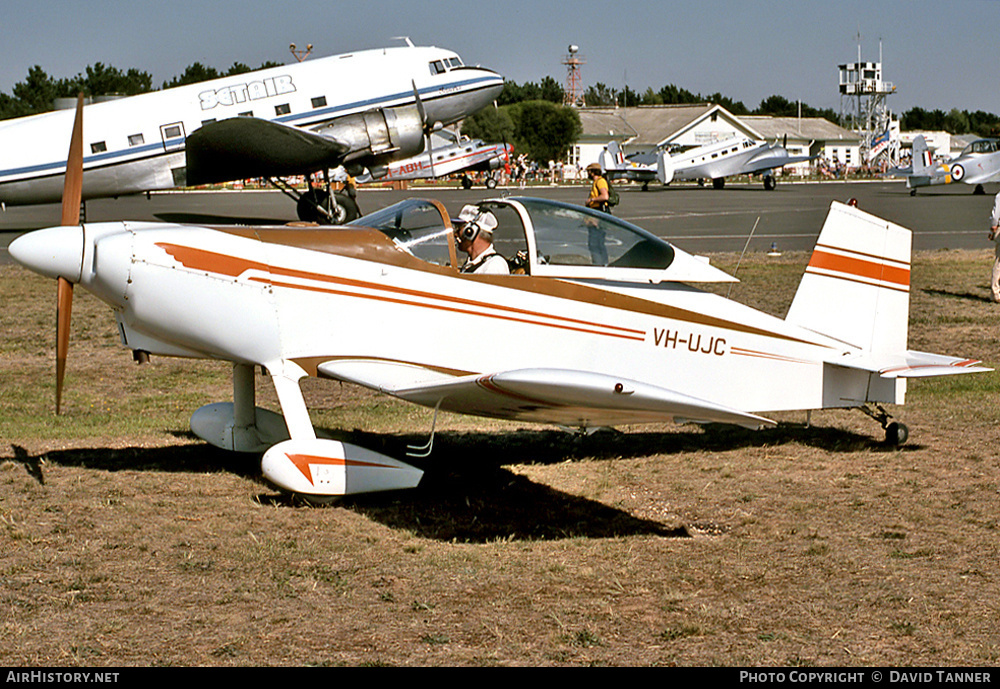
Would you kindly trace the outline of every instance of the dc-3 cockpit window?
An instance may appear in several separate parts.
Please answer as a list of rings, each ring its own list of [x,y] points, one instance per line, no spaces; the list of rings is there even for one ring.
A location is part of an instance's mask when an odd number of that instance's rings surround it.
[[[440,60],[436,60],[429,63],[430,73],[433,75],[437,75],[464,66],[460,58],[456,56]]]
[[[538,263],[553,265],[649,269],[661,270],[667,268],[674,260],[674,249],[670,244],[643,229],[602,213],[597,213],[583,207],[546,201],[520,199],[532,221]]]

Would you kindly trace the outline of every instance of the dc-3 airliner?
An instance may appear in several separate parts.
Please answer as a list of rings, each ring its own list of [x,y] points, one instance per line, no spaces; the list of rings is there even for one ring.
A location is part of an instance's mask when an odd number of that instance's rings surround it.
[[[263,476],[285,491],[318,498],[417,486],[423,472],[397,458],[317,435],[298,382],[308,376],[355,383],[432,409],[587,429],[644,422],[718,422],[756,428],[775,424],[765,414],[781,410],[860,407],[879,414],[886,431],[900,441],[904,432],[879,405],[903,403],[908,378],[987,371],[977,361],[907,350],[911,232],[847,205],[833,203],[787,316],[783,320],[696,287],[699,283],[734,282],[734,278],[635,225],[583,207],[534,198],[495,199],[479,203],[477,213],[495,215],[495,244],[507,257],[523,256],[509,276],[458,272],[451,214],[439,202],[411,199],[366,216],[346,227],[215,227],[129,222],[79,224],[79,173],[68,176],[62,225],[22,235],[8,246],[17,263],[58,281],[57,354],[57,411],[64,384],[73,285],[79,285],[110,305],[123,343],[140,361],[151,355],[215,359],[233,363],[234,401],[210,404],[193,413],[190,427],[204,441],[229,450],[262,454]],[[260,366],[271,376],[282,413],[256,407],[254,369]],[[70,153],[70,170],[79,169],[80,143]]]
[[[762,182],[765,189],[772,190],[776,187],[776,179],[772,172],[784,166],[810,160],[811,156],[791,156],[783,145],[758,141],[742,136],[731,138],[671,154],[662,147],[653,152],[625,157],[617,141],[610,142],[600,156],[600,162],[604,170],[613,178],[618,177],[642,182],[644,191],[650,182],[657,180],[665,186],[673,181],[712,180],[713,188],[722,189],[725,184],[725,178],[738,175],[765,173]]]
[[[493,102],[503,89],[503,77],[490,70],[465,65],[456,52],[434,47],[408,45],[321,58],[86,106],[83,156],[83,200],[149,191],[259,177],[270,179],[297,202],[300,219],[341,221],[357,215],[356,204],[346,195],[330,196],[330,185],[300,194],[282,178],[346,166],[359,174],[364,167],[384,165],[422,152],[427,133],[466,117]],[[73,111],[63,110],[0,122],[0,203],[7,205],[50,203],[61,197]]]

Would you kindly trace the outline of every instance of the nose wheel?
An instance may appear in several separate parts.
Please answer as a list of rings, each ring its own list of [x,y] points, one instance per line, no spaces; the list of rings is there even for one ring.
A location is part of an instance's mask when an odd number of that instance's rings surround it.
[[[891,421],[892,417],[881,405],[868,406],[859,407],[861,411],[878,422],[885,431],[885,443],[892,447],[899,447],[907,441],[909,436],[909,432],[908,428],[905,424],[895,421]]]

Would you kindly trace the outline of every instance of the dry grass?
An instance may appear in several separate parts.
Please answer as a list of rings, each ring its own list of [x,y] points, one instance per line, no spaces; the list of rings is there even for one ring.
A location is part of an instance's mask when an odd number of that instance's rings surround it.
[[[1000,659],[998,620],[1000,536],[1000,383],[996,374],[917,382],[899,415],[912,428],[912,443],[895,452],[881,446],[878,425],[856,412],[817,412],[807,429],[800,413],[768,432],[680,427],[626,429],[582,439],[543,429],[447,417],[422,487],[412,492],[354,499],[326,509],[294,504],[260,481],[257,460],[214,451],[189,436],[186,418],[198,405],[230,396],[228,369],[222,364],[160,360],[138,368],[119,347],[106,308],[78,292],[64,417],[52,417],[54,286],[10,266],[0,268],[3,337],[0,341],[0,636],[0,665],[591,665],[996,665]],[[983,251],[918,254],[913,273],[911,347],[995,361],[997,309],[985,299],[989,257]],[[319,423],[391,455],[426,431],[431,414],[351,388],[311,383],[307,392]],[[756,255],[743,263],[732,297],[783,314],[806,257],[788,254],[777,261]],[[718,256],[715,262],[732,269],[736,257]]]

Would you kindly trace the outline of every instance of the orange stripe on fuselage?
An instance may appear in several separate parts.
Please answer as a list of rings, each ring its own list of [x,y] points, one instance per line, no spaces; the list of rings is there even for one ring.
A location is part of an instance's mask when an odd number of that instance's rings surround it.
[[[237,258],[180,245],[160,243],[160,247],[188,268],[235,277],[253,269],[269,276],[301,279],[324,283],[324,287],[296,284],[265,277],[252,277],[250,280],[287,288],[387,301],[407,305],[503,319],[640,341],[645,340],[645,331],[501,305],[489,305],[490,309],[502,312],[502,316],[483,311],[484,305],[477,301],[448,295],[385,285],[268,265],[260,262]],[[335,289],[331,285],[361,289],[368,289],[381,294],[371,295]],[[426,299],[445,303],[439,304],[420,302],[413,299]],[[551,324],[533,319],[541,318],[557,321]]]

